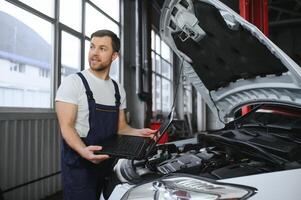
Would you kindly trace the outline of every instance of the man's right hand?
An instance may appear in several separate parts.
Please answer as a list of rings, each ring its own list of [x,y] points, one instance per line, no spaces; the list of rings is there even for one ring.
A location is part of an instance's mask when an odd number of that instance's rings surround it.
[[[95,155],[94,152],[95,151],[101,150],[103,148],[100,146],[94,146],[90,145],[92,146],[88,146],[81,149],[80,152],[79,152],[82,157],[86,159],[95,164],[98,164],[103,161],[111,157],[108,156],[110,155]]]

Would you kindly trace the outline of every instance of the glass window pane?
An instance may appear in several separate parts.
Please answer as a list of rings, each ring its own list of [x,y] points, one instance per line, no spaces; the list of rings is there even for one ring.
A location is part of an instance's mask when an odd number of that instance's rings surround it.
[[[160,56],[156,55],[156,72],[160,74],[161,74],[161,60]]]
[[[152,62],[153,80],[152,84],[153,90],[153,97],[152,95],[153,103],[153,111],[157,111],[168,112],[170,111],[171,104],[172,82],[172,52],[165,42],[162,41],[159,35],[153,30],[151,30],[151,43],[152,55],[151,53]]]
[[[155,96],[156,100],[155,98],[156,105],[156,110],[161,110],[161,78],[158,76],[156,76],[156,93],[155,91],[156,95],[155,93],[156,97]]]
[[[184,90],[184,112],[187,112],[192,113],[192,91],[190,90]]]
[[[169,62],[171,62],[171,53],[170,49],[165,42],[162,41],[162,47],[161,45],[162,49],[161,48],[162,52],[162,57],[168,61]]]
[[[87,3],[86,4],[86,28],[86,35],[89,36],[97,30],[102,29],[107,29],[113,31],[118,37],[119,35],[119,29],[118,25],[99,12],[97,10]]]
[[[161,40],[158,34],[154,34],[156,35],[155,39],[156,37],[156,45],[155,49],[156,47],[156,52],[159,54],[161,54],[161,49],[160,51],[161,48],[161,44],[160,46]]]
[[[85,41],[85,69],[88,69],[89,67],[88,57],[90,46],[90,41],[86,40]]]
[[[70,34],[63,31],[62,34],[62,46],[61,63],[62,67],[61,69],[62,81],[63,79],[63,78],[73,73],[80,71],[80,39]]]
[[[82,0],[60,0],[60,22],[80,32],[81,32],[81,24],[82,16],[81,18],[82,8]]]
[[[171,69],[171,65],[164,60],[162,60],[162,75],[169,79],[171,79],[171,72],[172,74]]]
[[[110,77],[118,82],[119,82],[119,67],[120,65],[119,58],[118,58],[112,62],[110,70]]]
[[[155,50],[155,38],[156,40],[155,36],[155,33],[152,29],[151,32],[151,49],[154,50]]]
[[[152,110],[155,111],[156,109],[156,100],[155,102],[156,94],[156,78],[154,72],[152,75]]]
[[[111,1],[105,0],[90,0],[102,10],[109,15],[114,19],[119,22],[119,17],[120,9],[119,0],[109,0]]]
[[[155,61],[155,54],[152,50],[151,56],[152,62],[152,71],[155,71],[156,62]]]
[[[183,80],[184,92],[184,111],[187,112],[192,113],[192,87],[191,82],[190,84],[185,76],[183,76]]]
[[[38,10],[44,14],[48,15],[50,17],[54,17],[54,0],[42,0],[44,1],[38,0],[18,0],[24,3],[37,10]]]
[[[162,79],[162,111],[164,112],[168,112],[170,111],[171,101],[171,82],[163,78]]]
[[[26,107],[51,108],[51,89],[53,62],[52,64],[53,50],[53,26],[52,24],[25,11],[3,0],[0,5],[0,25],[1,29],[0,56],[0,106],[13,107]]]

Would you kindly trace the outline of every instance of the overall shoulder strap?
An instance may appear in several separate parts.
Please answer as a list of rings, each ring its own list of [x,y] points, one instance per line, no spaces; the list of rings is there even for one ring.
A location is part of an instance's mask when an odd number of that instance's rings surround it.
[[[83,83],[86,90],[87,100],[88,100],[89,116],[89,120],[90,130],[92,126],[93,128],[92,117],[94,112],[95,102],[94,97],[93,99],[93,94],[86,79],[81,72],[78,72],[77,74],[81,79]]]
[[[115,90],[115,103],[117,107],[119,107],[121,103],[120,100],[121,98],[118,85],[113,79],[111,79],[113,83]]]
[[[86,94],[89,101],[92,100],[94,100],[93,95],[93,94],[86,79],[81,72],[78,72],[77,74],[81,79],[83,83],[86,90]]]

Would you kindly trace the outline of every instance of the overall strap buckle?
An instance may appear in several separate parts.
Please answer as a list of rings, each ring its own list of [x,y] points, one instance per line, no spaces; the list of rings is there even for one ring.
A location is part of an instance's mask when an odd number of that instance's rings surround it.
[[[121,98],[119,90],[118,85],[113,79],[111,79],[113,83],[115,90],[115,103],[117,107],[119,107],[121,103],[120,100]]]
[[[86,91],[86,93],[88,100],[94,100],[94,99],[92,91]]]
[[[121,96],[119,94],[115,93],[115,104],[118,106],[120,106],[121,103],[120,102]]]

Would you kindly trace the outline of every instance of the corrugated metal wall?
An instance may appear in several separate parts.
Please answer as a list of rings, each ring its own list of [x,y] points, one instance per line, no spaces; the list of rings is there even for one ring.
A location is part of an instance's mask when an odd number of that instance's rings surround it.
[[[4,193],[4,200],[30,200],[41,199],[58,191],[61,190],[60,172],[60,139],[59,128],[56,117],[54,112],[49,113],[0,113],[0,186],[3,191],[7,191],[16,186],[36,180],[41,179],[32,183]],[[45,175],[47,178],[42,179]],[[57,174],[53,176],[48,175]]]

